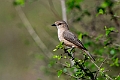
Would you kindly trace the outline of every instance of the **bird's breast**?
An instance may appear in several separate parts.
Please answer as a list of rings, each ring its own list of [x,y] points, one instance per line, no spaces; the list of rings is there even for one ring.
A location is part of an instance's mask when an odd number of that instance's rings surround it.
[[[61,41],[63,41],[64,37],[63,39],[63,32],[65,31],[61,30],[58,29],[58,39]]]

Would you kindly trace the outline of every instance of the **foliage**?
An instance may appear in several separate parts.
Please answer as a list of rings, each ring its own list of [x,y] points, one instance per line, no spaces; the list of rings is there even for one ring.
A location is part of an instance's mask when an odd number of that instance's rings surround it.
[[[104,63],[107,59],[108,58],[102,59],[102,58],[96,61],[102,62],[99,67],[96,63],[92,62],[92,64],[90,67],[90,61],[89,61],[87,56],[85,54],[84,59],[85,60],[80,60],[72,56],[73,52],[74,51],[70,51],[74,49],[64,49],[63,47],[59,49],[63,49],[67,54],[70,60],[71,58],[74,62],[74,65],[72,65],[67,59],[68,59],[65,55],[65,57],[59,55],[55,55],[52,57],[58,60],[58,61],[62,59],[66,59],[65,62],[61,64],[65,67],[64,68],[59,70],[58,72],[58,76],[59,78],[62,73],[63,73],[68,75],[76,79],[83,79],[88,80],[86,79],[94,80],[105,79],[103,80],[107,79],[114,80],[106,73],[104,72],[106,72],[105,67],[102,67]],[[111,63],[110,66],[118,66],[119,68],[118,59],[118,58],[115,59],[116,58],[112,58],[114,59],[112,65]],[[89,70],[93,68],[94,70],[96,66],[97,70],[95,71],[90,71],[92,70]],[[60,44],[57,46],[61,46],[61,42]],[[57,49],[59,48],[57,47],[56,47]],[[98,74],[99,72],[99,76]],[[73,74],[70,74],[71,73]],[[116,80],[116,77],[115,78]]]
[[[116,42],[120,40],[119,34],[120,30],[120,22],[119,20],[120,16],[117,15],[117,11],[119,7],[120,6],[116,5],[120,3],[116,1],[118,0],[94,0],[93,2],[97,4],[99,4],[92,7],[89,6],[92,6],[92,4],[87,5],[89,8],[84,7],[84,0],[66,0],[66,2],[68,14],[70,16],[71,22],[75,23],[79,23],[86,31],[87,32],[78,32],[78,38],[84,42],[84,46],[89,49],[96,59],[96,61],[95,62],[91,62],[87,55],[84,55],[84,59],[80,59],[75,56],[75,57],[72,56],[75,50],[71,49],[65,49],[64,45],[63,47],[63,42],[56,46],[57,47],[53,50],[54,52],[60,49],[64,50],[64,53],[66,54],[58,55],[53,55],[53,60],[50,60],[50,64],[48,64],[49,69],[52,69],[56,63],[56,60],[61,66],[63,66],[58,69],[57,70],[57,76],[60,77],[61,77],[62,73],[63,75],[67,75],[74,80],[79,80],[77,79],[86,80],[120,80],[120,74],[117,74],[115,70],[115,68],[118,68],[119,73],[120,71],[120,53],[120,42]],[[22,7],[25,3],[25,0],[15,0],[14,3],[16,5],[22,5]],[[74,65],[72,65],[70,60],[74,61]],[[93,36],[92,33],[92,32],[94,32]],[[89,21],[90,18],[90,22],[86,22]],[[84,23],[88,23],[87,25]],[[72,15],[69,14],[72,13]]]
[[[58,77],[63,74],[65,75],[65,74],[72,77],[73,80],[79,80],[77,79],[86,80],[120,80],[120,75],[116,73],[117,72],[113,70],[116,68],[120,69],[120,62],[119,58],[120,48],[120,44],[115,42],[120,39],[120,38],[116,36],[120,36],[119,32],[120,22],[118,18],[119,17],[118,14],[116,18],[115,14],[116,15],[114,10],[113,9],[117,2],[112,0],[108,0],[96,1],[96,3],[99,2],[100,4],[94,7],[96,11],[95,12],[93,16],[93,13],[89,10],[91,9],[85,9],[81,6],[84,5],[85,0],[67,0],[66,2],[68,13],[72,13],[73,15],[71,16],[72,18],[74,14],[74,19],[73,17],[72,20],[72,21],[78,23],[78,22],[84,25],[85,28],[89,33],[78,32],[78,38],[83,41],[86,48],[90,48],[91,52],[95,55],[93,56],[96,57],[96,61],[94,62],[89,60],[89,58],[85,55],[84,54],[84,59],[80,59],[72,56],[74,52],[72,49],[65,49],[65,48],[61,43],[53,50],[56,51],[59,49],[65,50],[64,51],[65,54],[59,55],[54,55],[53,57],[55,60],[56,58],[58,62],[61,61],[65,61],[60,63],[63,67],[62,69],[58,70]],[[95,18],[100,21],[100,17],[105,16],[108,16],[106,15],[110,15],[109,18],[110,19],[105,21],[109,23],[107,24],[101,23],[104,25],[97,25],[98,26],[98,32],[96,26],[93,22],[95,22]],[[86,16],[88,17],[86,18],[93,17],[89,23],[92,23],[88,26],[94,26],[94,27],[90,32],[90,28],[86,28],[86,26],[83,21]],[[70,58],[74,63],[74,65],[73,66],[69,60]],[[94,36],[90,34],[93,30],[95,32]],[[112,72],[112,73],[110,72],[111,70]],[[66,55],[67,52],[67,57]],[[107,18],[109,17],[105,17]],[[110,24],[112,25],[109,25]]]
[[[25,4],[25,0],[15,0],[14,3],[14,5],[22,5],[22,6]]]

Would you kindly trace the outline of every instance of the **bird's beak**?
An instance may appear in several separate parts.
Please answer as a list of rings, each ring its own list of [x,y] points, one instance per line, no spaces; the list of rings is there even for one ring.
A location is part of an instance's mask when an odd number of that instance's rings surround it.
[[[54,24],[50,25],[53,26],[57,26]]]

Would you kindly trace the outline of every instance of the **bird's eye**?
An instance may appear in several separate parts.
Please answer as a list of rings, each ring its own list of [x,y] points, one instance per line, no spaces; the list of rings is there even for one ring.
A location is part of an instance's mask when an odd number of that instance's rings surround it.
[[[63,24],[61,23],[57,24],[59,25]]]

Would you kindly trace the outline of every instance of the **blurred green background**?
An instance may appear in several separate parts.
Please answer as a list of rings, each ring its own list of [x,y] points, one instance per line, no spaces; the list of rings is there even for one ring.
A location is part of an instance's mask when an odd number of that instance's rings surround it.
[[[40,78],[40,79],[45,80],[50,80],[50,77],[45,75],[42,69],[45,65],[44,59],[43,61],[42,58],[44,55],[40,48],[38,48],[38,47],[28,32],[20,18],[17,11],[16,10],[14,5],[13,4],[13,0],[0,0],[0,37],[1,35],[0,42],[0,80],[36,80]],[[56,20],[53,13],[51,11],[48,0],[36,0],[38,1],[30,2],[31,1],[26,2],[24,6],[22,6],[22,9],[30,23],[37,33],[40,38],[51,52],[58,43],[58,40],[53,40],[58,38],[57,37],[56,28],[51,27],[51,24]],[[54,0],[54,2],[56,6],[56,10],[58,11],[59,15],[61,15],[60,3],[59,0]],[[38,57],[35,57],[39,55],[41,58],[41,60],[40,61]],[[55,34],[54,36],[51,34]]]
[[[27,19],[39,37],[42,42],[41,46],[45,48],[45,50],[41,49],[35,42],[34,40],[29,33],[28,29],[25,26],[25,22],[24,24],[23,18],[21,19],[19,11],[17,7],[13,4],[14,0],[0,0],[0,80],[66,80],[63,78],[58,78],[57,76],[57,72],[56,68],[52,70],[51,68],[48,64],[50,60],[48,57],[50,56],[49,52],[54,54],[64,52],[61,50],[53,53],[53,50],[59,42],[57,36],[57,30],[56,28],[51,26],[54,22],[58,20],[62,20],[62,16],[61,5],[60,0],[26,0],[24,5],[21,6],[21,9],[25,15]],[[94,8],[98,5],[104,0],[93,2],[96,0],[89,0],[89,2],[85,0],[84,4],[81,4],[81,7],[87,10],[87,9],[93,14],[89,14],[87,11],[83,11],[88,15],[86,16],[82,15],[80,16],[85,16],[83,17],[81,22],[78,21],[82,18],[77,16],[81,15],[79,13],[79,8],[69,11],[70,7],[72,10],[72,6],[67,6],[68,8],[67,12],[68,22],[70,26],[70,28],[75,33],[79,34],[79,38],[81,39],[80,34],[80,32],[84,32],[89,35],[95,37],[101,34],[101,33],[105,34],[104,27],[105,26],[116,26],[116,22],[115,24],[114,21],[110,20],[111,19],[110,15],[105,15],[101,16],[101,15],[96,18],[96,11]],[[101,46],[97,47],[103,42],[97,42],[93,45],[91,45],[90,41],[85,39],[87,41],[83,41],[84,43],[88,42],[87,47],[88,49],[94,53],[94,54],[105,53],[104,56],[108,55],[106,51],[111,52],[107,49],[103,50],[103,45],[101,50]],[[120,33],[116,38],[116,33],[111,35],[114,36],[114,37],[116,41],[115,41],[119,46]],[[116,7],[116,12],[118,15],[120,14],[119,5],[117,5],[112,8],[115,9]],[[119,68],[120,67],[112,67],[112,71],[113,69],[116,73],[120,73]],[[118,54],[120,49],[118,45],[119,50],[116,50],[116,54],[117,52]],[[119,32],[120,30],[120,26],[118,27],[117,28]],[[114,54],[114,49],[110,48],[113,52]],[[88,47],[89,43],[92,48]],[[117,55],[119,59],[120,55],[117,54]],[[112,57],[114,55],[108,54]],[[46,67],[48,67],[48,70],[46,70]],[[69,1],[73,1],[71,0],[66,0]],[[46,54],[43,52],[46,51]],[[119,23],[120,25],[120,22],[118,19]],[[96,43],[100,44],[96,45]]]

